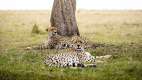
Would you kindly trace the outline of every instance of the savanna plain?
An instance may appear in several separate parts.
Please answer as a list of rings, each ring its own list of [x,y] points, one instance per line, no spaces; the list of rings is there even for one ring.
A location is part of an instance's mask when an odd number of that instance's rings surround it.
[[[142,11],[110,11],[82,10],[78,10],[76,14],[78,26],[81,35],[98,46],[93,49],[87,49],[86,51],[90,52],[91,54],[95,56],[112,55],[112,57],[103,63],[97,64],[97,68],[79,68],[75,69],[71,68],[63,68],[49,67],[44,64],[43,61],[44,56],[50,54],[55,54],[59,51],[53,49],[53,50],[48,49],[44,51],[38,50],[25,50],[26,47],[29,46],[38,44],[44,40],[47,40],[48,34],[45,30],[49,25],[50,21],[50,15],[51,11],[0,11],[0,80],[142,80]],[[33,25],[37,24],[39,30],[39,34],[32,33]]]

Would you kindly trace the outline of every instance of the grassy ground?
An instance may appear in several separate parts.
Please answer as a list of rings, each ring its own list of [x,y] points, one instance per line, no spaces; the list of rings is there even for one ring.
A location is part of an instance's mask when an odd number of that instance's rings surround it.
[[[110,54],[114,56],[106,62],[102,64],[98,64],[96,68],[80,68],[76,69],[66,68],[49,68],[43,64],[43,57],[48,54],[54,53],[58,52],[56,50],[38,51],[27,51],[23,49],[27,46],[37,44],[43,40],[47,39],[47,34],[44,29],[47,28],[49,24],[49,20],[50,12],[48,11],[20,11],[22,12],[14,11],[1,11],[0,14],[0,80],[141,80],[142,78],[142,11],[77,11],[77,17],[79,28],[81,35],[87,38],[93,42],[97,44],[103,44],[103,46],[98,47],[94,50],[92,49],[86,50],[95,55],[103,55]],[[31,34],[32,28],[34,24],[38,24],[41,34]]]

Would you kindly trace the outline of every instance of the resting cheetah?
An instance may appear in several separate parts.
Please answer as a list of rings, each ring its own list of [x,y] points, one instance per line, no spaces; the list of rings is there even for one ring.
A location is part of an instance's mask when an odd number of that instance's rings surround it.
[[[45,41],[39,45],[31,47],[26,48],[29,49],[38,49],[42,50],[47,49],[64,49],[72,47],[72,43],[73,44],[76,42],[74,41],[78,41],[78,40],[82,42],[80,43],[84,45],[84,49],[85,48],[87,48],[85,46],[87,46],[87,41],[76,35],[71,37],[67,37],[61,36],[57,34],[57,28],[53,27],[50,27],[47,29],[48,33],[48,39],[49,40]]]
[[[45,58],[45,64],[47,64],[49,66],[64,67],[72,67],[70,66],[75,67],[84,67],[86,63],[96,64],[95,63],[95,57],[90,54],[89,52],[85,52],[84,48],[80,45],[80,41],[75,41],[76,43],[72,45],[74,47],[70,48],[72,50],[67,52],[54,55],[51,55],[47,56],[46,60]]]

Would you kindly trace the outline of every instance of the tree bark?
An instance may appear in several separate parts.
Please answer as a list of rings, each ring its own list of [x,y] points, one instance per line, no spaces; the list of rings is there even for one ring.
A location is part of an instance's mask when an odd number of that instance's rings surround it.
[[[57,27],[57,33],[60,35],[65,36],[80,35],[79,32],[76,20],[75,12],[76,10],[76,0],[54,0],[52,11],[50,20],[52,28],[53,27]]]

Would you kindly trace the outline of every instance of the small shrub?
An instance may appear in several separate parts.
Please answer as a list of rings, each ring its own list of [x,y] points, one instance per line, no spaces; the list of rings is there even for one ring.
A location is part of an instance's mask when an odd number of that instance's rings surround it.
[[[37,27],[40,27],[36,24],[33,25],[32,33],[39,34],[40,32],[39,28]]]

